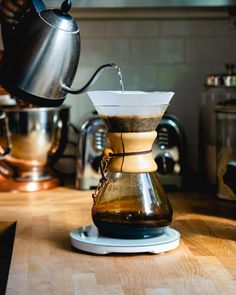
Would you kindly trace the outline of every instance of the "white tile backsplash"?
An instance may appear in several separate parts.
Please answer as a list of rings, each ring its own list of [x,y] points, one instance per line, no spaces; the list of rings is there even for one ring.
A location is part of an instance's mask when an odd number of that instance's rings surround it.
[[[133,64],[163,64],[161,63],[170,64],[183,63],[184,57],[184,44],[183,40],[175,38],[171,39],[164,38],[160,38],[140,38],[131,40],[131,60]]]
[[[120,37],[124,38],[125,37],[135,38],[140,37],[146,38],[155,37],[159,35],[160,33],[160,22],[155,20],[124,20],[122,21],[116,20],[105,21],[105,33],[107,37],[113,38]]]
[[[78,23],[80,30],[81,39],[83,40],[85,38],[101,38],[105,36],[105,23],[104,21],[100,21],[92,20],[94,21],[88,20],[83,20]]]
[[[189,145],[196,146],[198,143],[198,121],[196,119],[190,118],[184,118],[183,120],[185,131],[185,132],[187,139]]]
[[[185,62],[187,63],[196,64],[194,63],[201,64],[211,63],[213,64],[218,63],[222,63],[222,65],[227,62],[235,62],[236,58],[235,52],[236,44],[236,37],[222,38],[223,37],[217,38],[212,38],[189,38],[185,40]]]
[[[236,37],[236,29],[230,28],[230,21],[227,17],[227,19],[213,19],[209,20],[205,19],[188,19],[184,20],[180,19],[168,20],[164,20],[160,21],[160,35],[167,37],[179,37],[190,38],[201,37],[199,38],[206,37],[211,37],[209,38],[216,37]]]
[[[81,42],[81,56],[80,63],[85,66],[87,65],[91,66],[92,65],[100,65],[111,61],[117,63],[129,63],[131,54],[130,49],[130,43],[129,39],[121,38],[96,38],[90,39],[85,37]]]
[[[172,99],[168,108],[168,112],[177,116],[181,119],[181,118],[185,118],[187,110],[186,109],[186,98],[183,91],[176,91],[174,90],[175,93]]]
[[[134,90],[134,89],[142,91],[151,91],[157,89],[158,81],[156,69],[156,65],[131,65],[121,64],[122,73],[123,73],[124,86],[126,90]]]

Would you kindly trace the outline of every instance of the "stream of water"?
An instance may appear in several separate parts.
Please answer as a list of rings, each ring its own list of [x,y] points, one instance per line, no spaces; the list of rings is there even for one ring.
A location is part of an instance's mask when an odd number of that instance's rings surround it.
[[[117,68],[117,70],[119,81],[122,93],[124,92],[124,86],[122,74],[121,70],[119,66],[117,66],[116,70]]]

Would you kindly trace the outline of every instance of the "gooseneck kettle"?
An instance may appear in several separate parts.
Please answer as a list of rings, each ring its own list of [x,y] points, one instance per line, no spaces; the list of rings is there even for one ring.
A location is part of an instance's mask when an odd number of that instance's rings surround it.
[[[75,20],[67,13],[71,8],[71,1],[64,1],[59,9],[47,9],[41,0],[31,0],[31,7],[20,20],[18,24],[13,27],[6,23],[2,23],[2,33],[4,49],[3,58],[0,67],[0,85],[6,89],[10,94],[25,101],[26,102],[40,106],[49,106],[53,107],[62,104],[68,92],[76,94],[86,91],[88,87],[92,85],[105,67],[118,67],[112,63],[105,64],[98,68],[88,82],[80,89],[72,89],[71,85],[75,76],[79,62],[80,52],[80,30]]]

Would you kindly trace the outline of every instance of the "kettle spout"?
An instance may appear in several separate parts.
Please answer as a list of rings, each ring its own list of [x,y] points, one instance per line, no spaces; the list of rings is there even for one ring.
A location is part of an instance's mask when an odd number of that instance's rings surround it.
[[[99,67],[92,76],[89,80],[82,88],[78,89],[74,89],[69,87],[65,85],[62,85],[62,89],[66,92],[72,94],[80,94],[86,92],[95,82],[100,76],[105,69],[105,68],[110,67],[115,68],[118,73],[118,74],[121,78],[120,69],[119,65],[116,64],[111,62],[112,63],[105,64]]]

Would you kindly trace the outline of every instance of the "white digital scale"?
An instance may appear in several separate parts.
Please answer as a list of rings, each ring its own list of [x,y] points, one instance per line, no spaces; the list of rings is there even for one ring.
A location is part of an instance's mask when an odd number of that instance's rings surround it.
[[[155,254],[163,253],[174,249],[179,246],[180,237],[180,233],[174,229],[169,227],[166,229],[165,233],[159,236],[151,238],[139,239],[121,239],[108,237],[100,235],[95,225],[89,225],[82,227],[78,228],[71,232],[70,233],[71,245],[75,248],[86,252],[103,255],[111,253],[140,253],[149,252]]]

